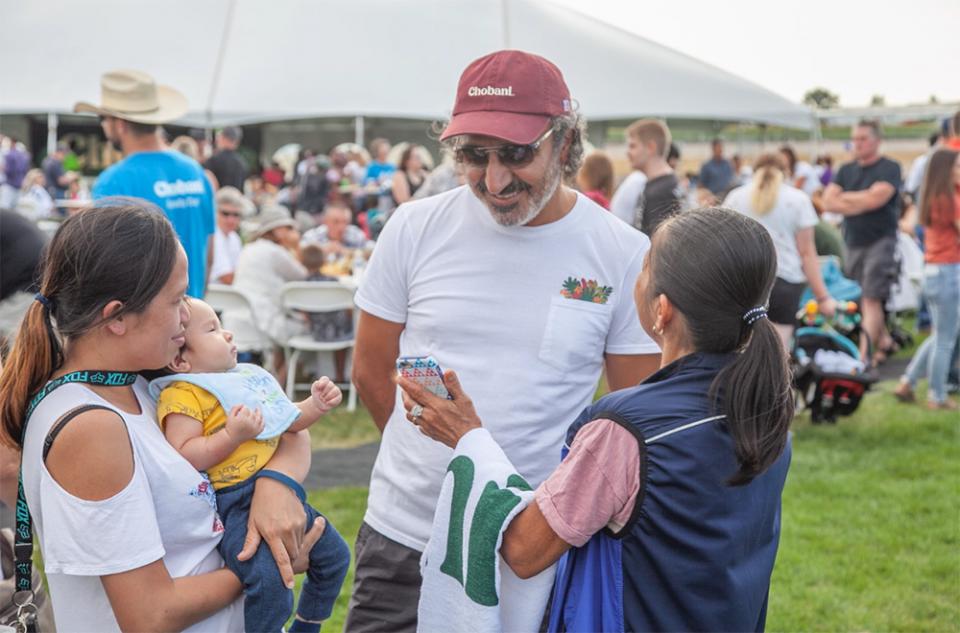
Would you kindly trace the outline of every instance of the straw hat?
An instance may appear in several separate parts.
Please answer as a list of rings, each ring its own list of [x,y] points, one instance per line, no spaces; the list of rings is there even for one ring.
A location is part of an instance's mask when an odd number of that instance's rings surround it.
[[[282,206],[276,205],[263,209],[260,215],[258,225],[253,234],[254,239],[259,238],[273,229],[285,226],[296,228],[297,224],[288,211]]]
[[[186,114],[188,107],[187,100],[179,91],[167,86],[157,85],[151,76],[143,72],[132,70],[115,70],[103,74],[101,78],[101,106],[85,102],[77,102],[74,107],[74,113],[92,113],[103,116],[110,116],[129,121],[146,124],[160,124],[169,122],[179,118]]]

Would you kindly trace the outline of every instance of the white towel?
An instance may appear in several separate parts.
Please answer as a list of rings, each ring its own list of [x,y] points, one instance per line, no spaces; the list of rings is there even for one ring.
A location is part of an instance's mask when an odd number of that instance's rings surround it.
[[[503,533],[514,517],[533,500],[534,494],[486,429],[476,429],[464,436],[454,452],[441,489],[430,537],[421,559],[422,586],[418,612],[418,631],[428,633],[456,631],[485,633],[505,631],[511,633],[539,630],[555,576],[555,565],[527,580],[519,580],[499,554]]]
[[[817,349],[814,355],[814,363],[819,367],[821,371],[828,373],[836,373],[856,375],[864,372],[865,368],[865,364],[861,361],[852,357],[848,354],[833,350]]]

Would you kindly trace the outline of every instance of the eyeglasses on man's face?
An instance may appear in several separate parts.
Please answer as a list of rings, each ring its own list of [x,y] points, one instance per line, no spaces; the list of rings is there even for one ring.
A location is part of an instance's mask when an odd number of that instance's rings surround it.
[[[554,128],[550,128],[546,133],[532,143],[528,144],[507,144],[483,147],[472,145],[464,145],[456,149],[456,156],[458,161],[474,167],[486,167],[489,162],[489,153],[496,153],[500,163],[509,168],[519,168],[529,165],[534,159],[539,148],[545,140],[551,136]]]
[[[221,216],[229,218],[241,218],[241,213],[237,211],[233,211],[225,210],[221,209],[219,212]]]

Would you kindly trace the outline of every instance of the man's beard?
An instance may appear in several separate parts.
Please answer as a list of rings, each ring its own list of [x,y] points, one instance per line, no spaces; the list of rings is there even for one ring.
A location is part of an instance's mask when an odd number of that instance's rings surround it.
[[[500,191],[498,195],[510,195],[516,191],[527,194],[527,204],[526,208],[521,207],[521,202],[508,205],[496,205],[486,196],[489,192],[483,179],[478,180],[476,184],[472,187],[476,196],[487,206],[494,220],[503,227],[524,226],[537,217],[556,192],[561,182],[561,167],[558,161],[552,161],[544,176],[541,187],[537,190],[531,185],[515,177],[512,183]]]

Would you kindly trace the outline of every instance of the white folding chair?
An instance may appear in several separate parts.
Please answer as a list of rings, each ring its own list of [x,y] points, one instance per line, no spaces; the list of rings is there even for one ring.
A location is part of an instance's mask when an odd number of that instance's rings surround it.
[[[204,299],[217,313],[230,312],[228,322],[223,325],[234,334],[234,342],[239,352],[253,352],[260,351],[263,355],[263,365],[269,369],[273,352],[274,344],[269,335],[261,330],[252,304],[247,296],[241,291],[229,285],[213,283],[208,285]]]
[[[357,312],[354,308],[354,289],[335,281],[324,282],[289,282],[284,285],[281,292],[281,303],[286,314],[293,316],[306,312],[313,313],[331,313],[346,310],[353,310],[353,331],[355,336],[357,321]],[[334,341],[316,341],[311,334],[290,336],[284,343],[287,365],[286,394],[292,399],[297,388],[310,389],[310,383],[295,383],[297,362],[302,352],[333,352],[341,350],[350,350],[348,357],[348,366],[352,361],[352,350],[356,338]],[[337,385],[349,389],[347,409],[352,412],[356,407],[356,389],[352,382]]]

